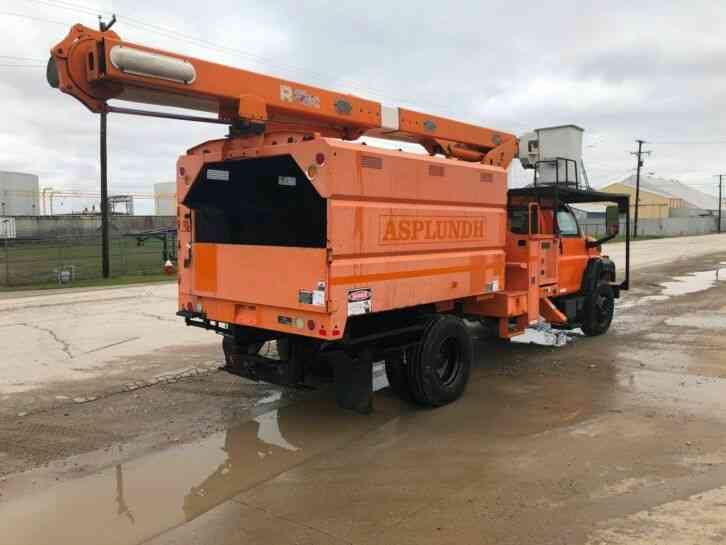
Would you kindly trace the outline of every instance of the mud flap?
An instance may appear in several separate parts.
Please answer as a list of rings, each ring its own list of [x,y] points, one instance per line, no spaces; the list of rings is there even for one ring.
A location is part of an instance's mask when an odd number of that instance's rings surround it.
[[[343,352],[338,353],[333,360],[333,364],[337,403],[342,408],[352,410],[364,414],[372,413],[372,404],[373,392],[372,388],[373,368],[372,354],[368,351],[364,351],[354,358]]]

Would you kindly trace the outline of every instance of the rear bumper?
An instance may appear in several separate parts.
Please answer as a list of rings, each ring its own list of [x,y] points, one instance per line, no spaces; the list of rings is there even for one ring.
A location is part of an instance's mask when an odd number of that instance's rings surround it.
[[[207,330],[211,330],[221,334],[227,333],[228,329],[227,324],[220,325],[218,321],[209,320],[206,315],[207,314],[191,311],[182,310],[177,312],[176,315],[184,318],[187,326],[199,327]]]
[[[339,324],[333,315],[327,313],[236,302],[182,294],[180,298],[180,310],[175,314],[185,319],[186,325],[202,328],[224,334],[228,331],[231,324],[247,327],[269,332],[273,335],[281,335],[288,334],[309,337],[328,341],[342,339],[345,323]]]

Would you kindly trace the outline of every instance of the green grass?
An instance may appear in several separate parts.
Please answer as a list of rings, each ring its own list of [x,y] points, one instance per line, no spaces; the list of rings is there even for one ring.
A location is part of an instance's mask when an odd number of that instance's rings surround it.
[[[107,279],[101,278],[85,280],[81,280],[67,284],[49,283],[18,286],[0,286],[0,292],[42,290],[46,290],[72,288],[99,287],[109,287],[148,283],[167,283],[176,282],[176,276],[163,274],[152,275],[122,276],[117,276]]]
[[[64,286],[106,285],[132,283],[159,280],[166,277],[163,273],[162,242],[158,240],[148,240],[140,247],[135,239],[126,237],[112,238],[110,242],[110,268],[113,279],[107,280],[102,279],[100,236],[91,238],[33,241],[11,241],[6,245],[0,243],[0,285],[8,288],[25,287],[37,288],[48,287],[59,287],[58,276],[59,270],[72,270],[74,274],[72,281]]]

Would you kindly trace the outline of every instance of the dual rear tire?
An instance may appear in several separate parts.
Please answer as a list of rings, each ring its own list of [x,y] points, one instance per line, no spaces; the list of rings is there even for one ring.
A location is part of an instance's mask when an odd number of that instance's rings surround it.
[[[473,356],[473,345],[471,336],[464,322],[455,316],[445,315],[436,315],[429,319],[419,343],[405,351],[402,356],[389,358],[386,362],[386,373],[392,389],[402,398],[411,400],[422,406],[437,407],[453,402],[462,395],[469,381]]]

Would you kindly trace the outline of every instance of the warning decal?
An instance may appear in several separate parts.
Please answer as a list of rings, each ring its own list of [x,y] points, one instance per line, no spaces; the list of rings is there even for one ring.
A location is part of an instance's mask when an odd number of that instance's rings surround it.
[[[348,316],[351,316],[365,314],[372,312],[372,290],[369,288],[356,288],[348,291]]]

